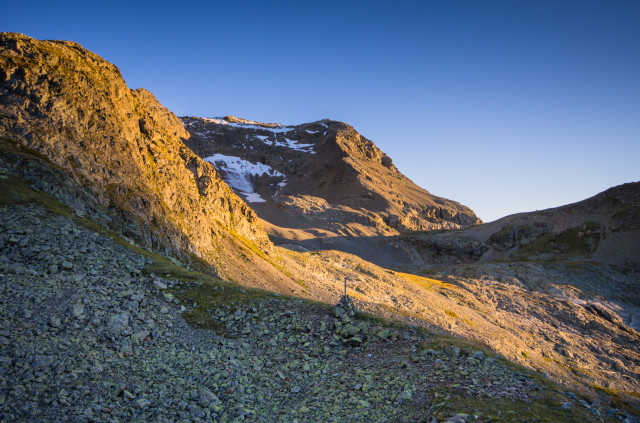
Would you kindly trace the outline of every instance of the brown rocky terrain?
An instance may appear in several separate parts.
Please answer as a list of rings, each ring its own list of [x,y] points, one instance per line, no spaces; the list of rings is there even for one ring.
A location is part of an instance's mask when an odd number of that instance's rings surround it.
[[[376,237],[395,235],[409,231],[459,228],[482,223],[469,208],[450,200],[434,196],[416,185],[397,169],[390,158],[348,124],[326,120],[294,126],[264,124],[228,116],[224,118],[208,118],[186,117],[182,119],[191,136],[185,143],[200,156],[213,163],[226,181],[244,198],[265,222],[265,227],[273,240],[279,243],[295,243],[307,249],[333,249],[362,254]]]
[[[167,254],[237,283],[335,304],[346,288],[360,309],[443,332],[480,341],[511,361],[520,363],[593,398],[599,395],[609,408],[637,403],[640,390],[640,354],[637,242],[638,220],[638,184],[617,187],[583,203],[535,213],[516,215],[489,224],[462,228],[479,222],[468,208],[430,196],[403,177],[374,145],[345,124],[325,120],[292,128],[228,118],[211,122],[198,118],[184,118],[188,130],[147,91],[127,88],[117,68],[72,42],[39,41],[17,34],[0,35],[0,163],[3,203],[23,203],[33,196],[32,188],[52,195],[70,208],[72,222],[108,227],[132,243]],[[24,222],[33,220],[33,227],[23,227],[22,218],[7,218],[7,233],[0,248],[3,255],[1,278],[11,274],[10,290],[28,298],[49,298],[23,287],[36,278],[46,293],[53,281],[75,295],[85,295],[73,285],[89,276],[109,289],[109,276],[91,273],[101,261],[121,279],[113,300],[83,299],[129,336],[112,307],[125,300],[135,315],[143,301],[134,302],[142,266],[136,258],[132,277],[105,258],[92,256],[102,241],[65,248],[55,244],[42,224],[43,211],[25,212]],[[260,150],[265,157],[251,156],[250,169],[272,168],[247,179],[247,172],[236,172],[237,189],[257,214],[226,185],[212,165],[198,156],[235,156],[241,150]],[[47,316],[39,316],[36,306],[23,313],[22,297],[6,296],[0,306],[8,321],[22,332],[31,317],[47,326]],[[221,316],[232,330],[236,319],[226,307],[206,308],[212,293],[202,291],[196,279],[197,295],[189,296],[187,315],[195,309]],[[457,356],[444,375],[473,384]],[[61,220],[53,233],[70,240],[82,231]],[[220,171],[227,178],[247,163],[224,158]],[[274,345],[283,345],[293,328],[288,323]],[[143,393],[135,393],[142,409],[150,404]],[[443,360],[430,358],[436,378]],[[55,334],[64,325],[56,320],[48,323]],[[289,248],[273,246],[267,238],[268,234]],[[134,325],[154,329],[142,316]],[[20,310],[20,326],[7,310]],[[2,333],[9,341],[23,332]],[[2,355],[0,364],[19,362]],[[427,232],[408,232],[437,228],[452,229]],[[32,380],[28,373],[19,373],[26,382]],[[171,356],[171,343],[161,343]],[[151,398],[163,398],[164,394],[156,391]],[[13,208],[2,208],[7,217]],[[348,251],[341,242],[352,242]],[[12,354],[3,343],[3,354]],[[67,398],[59,392],[56,401]]]

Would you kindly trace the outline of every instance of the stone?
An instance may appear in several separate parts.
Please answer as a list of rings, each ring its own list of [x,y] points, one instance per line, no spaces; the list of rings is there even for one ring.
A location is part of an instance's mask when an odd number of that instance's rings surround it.
[[[118,395],[126,399],[131,400],[135,399],[135,397],[132,393],[125,389],[122,389]]]
[[[482,360],[486,357],[484,355],[481,351],[474,351],[471,356],[475,359],[478,360]]]
[[[144,398],[140,398],[136,400],[135,403],[136,408],[140,409],[144,409],[151,405],[151,403],[148,399]]]
[[[82,319],[84,315],[84,306],[81,302],[76,302],[71,305],[71,313],[74,318],[78,319]]]
[[[199,407],[195,405],[190,405],[189,407],[189,411],[190,415],[194,418],[201,419],[205,417],[206,416],[204,411]]]
[[[376,335],[382,340],[384,340],[388,339],[389,335],[389,330],[385,329],[382,329],[384,330],[380,330]]]
[[[111,316],[107,324],[107,333],[113,337],[118,337],[124,335],[129,329],[129,320],[130,316],[127,312],[124,312]]]
[[[346,319],[347,317],[351,317],[355,316],[357,310],[356,309],[350,296],[344,294],[341,298],[336,306],[335,306],[333,311],[335,316],[342,319]]]
[[[162,290],[167,289],[167,285],[161,281],[157,279],[155,279],[154,278],[153,283],[157,288]]]
[[[200,405],[204,408],[208,408],[212,405],[217,405],[221,403],[220,399],[210,390],[206,387],[198,387],[198,400]]]
[[[408,400],[412,399],[413,395],[411,391],[406,390],[399,394],[396,400],[401,403]]]
[[[62,322],[60,318],[57,316],[51,316],[49,319],[48,324],[53,328],[59,328],[61,325],[62,327]]]
[[[150,332],[145,330],[143,330],[135,333],[131,335],[131,341],[135,344],[139,343],[143,341],[148,337],[150,336]]]
[[[37,355],[32,361],[32,370],[37,371],[43,368],[48,367],[53,363],[54,359],[53,357],[49,356],[45,356]]]

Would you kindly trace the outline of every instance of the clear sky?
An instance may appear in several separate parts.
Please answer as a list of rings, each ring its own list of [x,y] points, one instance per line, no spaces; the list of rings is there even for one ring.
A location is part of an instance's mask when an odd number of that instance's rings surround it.
[[[472,208],[486,222],[509,214],[547,208],[582,200],[610,187],[640,179],[640,0],[533,0],[347,1],[127,1],[21,1],[4,2],[0,16],[0,31],[22,32],[38,39],[72,39],[117,65],[131,88],[145,87],[177,115],[220,116],[229,114],[258,121],[295,124],[329,118],[349,123],[392,157],[400,171],[433,194],[456,200]]]

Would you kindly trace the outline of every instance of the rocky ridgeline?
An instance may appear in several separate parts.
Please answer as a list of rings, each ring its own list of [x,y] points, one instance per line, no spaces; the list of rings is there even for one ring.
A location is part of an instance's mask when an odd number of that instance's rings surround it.
[[[210,164],[203,161],[184,145],[181,139],[189,137],[181,121],[158,102],[151,93],[142,89],[130,90],[126,85],[118,68],[73,42],[35,40],[20,34],[2,33],[0,37],[0,135],[5,143],[37,153],[69,174],[76,184],[86,189],[106,212],[117,220],[129,223],[127,230],[139,240],[156,248],[167,249],[187,259],[190,252],[211,263],[219,273],[231,278],[243,272],[246,280],[263,280],[268,271],[257,266],[245,270],[244,261],[233,255],[226,257],[220,254],[220,250],[235,250],[248,242],[268,251],[270,244],[253,211],[227,187]]]
[[[532,380],[477,352],[470,355],[455,347],[435,350],[418,348],[425,338],[413,329],[402,331],[354,318],[353,304],[343,299],[334,312],[275,296],[241,305],[210,310],[211,318],[219,323],[219,332],[191,329],[179,315],[188,308],[180,305],[174,295],[180,282],[143,275],[150,260],[74,223],[72,218],[48,215],[40,206],[0,206],[0,419],[7,421],[233,421],[247,419],[259,421],[322,421],[423,421],[437,406],[428,389],[442,385],[465,395],[526,400],[535,398],[539,389]]]
[[[572,204],[546,210],[512,215],[493,222],[453,232],[422,232],[403,235],[392,240],[394,246],[407,252],[416,264],[429,265],[463,261],[468,263],[479,261],[581,261],[611,264],[631,269],[640,265],[640,182],[634,182],[611,188],[591,198]]]

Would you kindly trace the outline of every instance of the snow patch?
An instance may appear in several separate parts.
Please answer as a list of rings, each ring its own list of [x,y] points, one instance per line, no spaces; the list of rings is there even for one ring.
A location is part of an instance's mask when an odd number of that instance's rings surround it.
[[[246,200],[246,202],[263,202],[267,201],[265,200],[258,194],[254,192],[247,194],[245,194]]]
[[[245,120],[242,122],[229,122],[225,120],[221,117],[216,117],[214,118],[202,118],[202,120],[209,123],[213,123],[219,125],[225,125],[233,127],[243,128],[247,128],[259,130],[263,130],[275,133],[285,133],[290,131],[294,129],[293,127],[290,127],[279,124],[276,124],[276,126],[266,126],[253,121],[249,121]]]
[[[285,138],[286,145],[290,148],[294,150],[308,152],[315,155],[315,151],[313,151],[313,148],[314,144],[303,144],[299,143],[296,141]]]
[[[210,162],[218,169],[224,172],[225,177],[223,178],[228,185],[245,196],[247,202],[262,202],[266,201],[256,193],[253,183],[250,176],[261,176],[266,174],[275,177],[282,177],[284,180],[284,175],[278,171],[262,163],[252,163],[239,157],[220,154],[213,154],[215,155],[204,158],[204,160]]]
[[[254,137],[263,143],[269,145],[274,145],[278,147],[285,147],[293,150],[300,151],[308,153],[315,154],[315,151],[313,151],[314,144],[302,144],[297,141],[286,138],[271,137],[265,136],[254,135]]]

